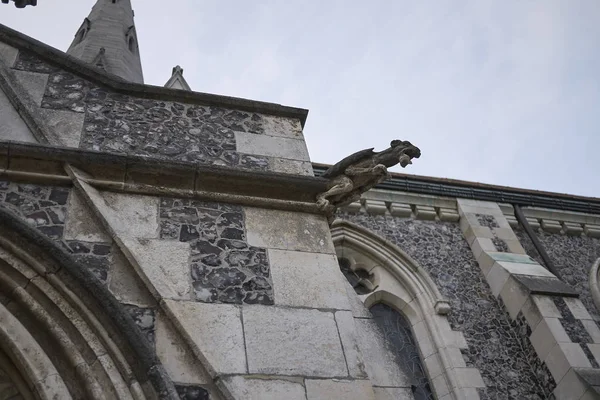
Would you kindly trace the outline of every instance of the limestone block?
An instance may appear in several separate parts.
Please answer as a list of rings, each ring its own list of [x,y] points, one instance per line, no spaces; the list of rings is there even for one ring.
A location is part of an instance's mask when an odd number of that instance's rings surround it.
[[[417,219],[424,220],[435,220],[437,213],[434,207],[426,205],[416,205],[415,208],[415,216]]]
[[[385,202],[384,201],[367,199],[366,201],[365,199],[365,208],[368,214],[377,215],[384,215],[387,211],[387,206]]]
[[[496,261],[493,256],[494,254],[498,254],[499,253],[491,252],[481,252],[480,255],[476,259],[480,268],[484,275],[487,275]]]
[[[358,296],[348,281],[344,279],[344,283],[351,308],[353,316],[357,318],[372,318],[370,311],[366,307],[363,302]]]
[[[514,254],[518,254],[525,255],[527,254],[523,247],[522,246],[519,240],[515,238],[514,240],[504,240],[504,242],[508,247],[509,251]]]
[[[406,218],[411,217],[412,213],[412,209],[410,205],[411,204],[397,203],[392,202],[390,206],[390,211],[391,215],[397,217]]]
[[[450,387],[448,382],[445,376],[443,375],[438,375],[438,376],[432,379],[431,382],[433,387],[432,388],[438,397],[445,399],[445,397],[444,396],[450,393]]]
[[[542,219],[541,226],[544,231],[552,233],[558,233],[562,230],[562,226],[559,221],[557,221],[546,219]]]
[[[274,157],[304,161],[310,161],[306,143],[302,140],[256,134],[241,132],[235,132],[236,150],[241,153]]]
[[[335,318],[340,336],[350,376],[354,378],[367,378],[367,375],[361,351],[358,345],[356,334],[356,330],[353,317],[351,311],[339,311],[335,313]]]
[[[600,328],[598,328],[598,326],[595,321],[591,320],[581,320],[581,322],[595,344],[596,343],[600,343]]]
[[[600,359],[600,344],[592,343],[581,343],[582,346],[587,346],[597,363]]]
[[[243,310],[243,318],[249,369],[250,373],[331,377],[347,376],[348,372],[335,321],[332,313],[314,310],[298,309],[286,309],[270,306],[246,306]]]
[[[299,161],[281,158],[271,157],[269,159],[269,170],[280,173],[291,174],[306,176],[314,176],[314,174],[311,163],[306,161]]]
[[[246,207],[245,211],[247,240],[250,245],[265,248],[302,251],[335,254],[327,222],[324,217],[310,214]]]
[[[341,208],[342,211],[353,213],[357,213],[361,210],[362,206],[361,202],[359,201],[357,201],[342,207]]]
[[[511,228],[516,228],[519,226],[519,222],[518,221],[514,215],[506,215],[505,213],[505,217],[507,221]]]
[[[539,323],[533,332],[530,337],[531,342],[535,349],[539,357],[543,360],[558,343],[571,343],[570,339],[558,318],[545,318],[539,322]]]
[[[384,337],[375,322],[371,319],[355,319],[355,324],[359,346],[361,350],[365,363],[367,373],[373,385],[377,386],[400,387],[410,387],[410,379],[398,366],[394,354],[388,351]]]
[[[156,302],[152,297],[144,284],[140,279],[133,267],[125,257],[117,246],[113,244],[110,257],[110,266],[108,274],[108,288],[118,301],[123,303],[135,305],[141,307],[149,307],[154,306]]]
[[[37,106],[41,106],[42,99],[45,92],[46,86],[48,82],[48,74],[43,74],[39,73],[15,70],[13,71],[14,75],[18,82],[25,90],[29,95],[31,99]]]
[[[181,333],[191,347],[197,357],[201,359],[212,374],[246,374],[246,355],[244,345],[244,337],[239,306],[224,304],[211,304],[187,301],[164,300],[163,304],[166,312],[173,323],[180,328]]]
[[[539,229],[541,225],[540,224],[539,220],[536,218],[530,217],[526,217],[526,219],[528,223],[533,230],[535,230]]]
[[[459,221],[460,217],[457,210],[453,209],[440,207],[438,213],[440,220],[445,221],[451,222],[455,222]]]
[[[563,229],[567,235],[574,236],[579,236],[583,232],[583,228],[582,224],[578,223],[570,222],[563,222]]]
[[[515,320],[518,314],[523,307],[527,299],[529,298],[528,291],[518,282],[515,279],[509,278],[503,287],[500,293],[500,297],[504,303],[505,306],[511,318]]]
[[[236,376],[222,378],[220,385],[224,387],[226,391],[230,392],[234,399],[247,400],[306,400],[305,389],[301,382],[295,382],[286,380],[266,379],[251,379],[250,377]]]
[[[294,139],[303,140],[302,127],[299,119],[274,116],[261,115],[265,135],[282,137]]]
[[[109,192],[95,192],[92,190],[86,191],[93,203],[93,204],[106,220],[111,230],[118,235],[124,235],[137,238],[157,238],[159,230],[158,219],[158,209],[159,197],[125,194]]]
[[[65,240],[72,240],[90,242],[110,242],[111,238],[106,233],[90,210],[87,206],[77,190],[72,190],[69,196],[67,208],[68,214],[65,224],[64,237]]]
[[[156,320],[156,330],[155,335],[156,339],[156,353],[166,370],[172,380],[178,383],[191,384],[198,384],[213,383],[210,377],[198,362],[190,350],[188,345],[184,342],[171,323],[163,313],[158,313]]]
[[[487,238],[480,237],[476,237],[470,245],[472,251],[475,258],[478,259],[482,252],[496,252],[497,250],[491,239]]]
[[[356,380],[352,381],[342,380],[312,380],[306,379],[306,386],[307,400],[329,400],[335,398],[335,399],[354,400],[376,400],[371,383],[367,380]]]
[[[476,238],[482,238],[493,239],[495,236],[491,229],[487,227],[474,225],[468,227],[464,233],[464,235],[468,243],[471,245]]]
[[[286,306],[351,310],[344,283],[345,279],[340,271],[335,255],[270,249],[268,253],[275,294],[275,304]]]
[[[485,387],[485,383],[484,383],[479,371],[477,368],[455,368],[454,371],[456,379],[455,381],[456,387],[461,388],[481,388]]]
[[[549,353],[545,360],[547,366],[556,382],[560,382],[570,368],[575,367],[591,368],[591,364],[580,345],[577,343],[558,343]]]
[[[538,264],[524,263],[519,263],[500,261],[498,261],[495,263],[503,268],[511,274],[537,276],[554,277],[556,276],[542,266]]]
[[[129,252],[136,262],[139,272],[153,294],[161,298],[187,300],[191,299],[192,290],[189,259],[190,255],[189,243],[165,240],[122,237],[122,241],[126,248],[124,252]]]
[[[587,385],[580,379],[574,369],[570,369],[565,375],[561,381],[557,382],[557,386],[553,393],[556,399],[579,400],[583,400],[582,396],[583,396],[587,389]],[[593,394],[595,395],[589,399],[597,399],[597,394]]]
[[[27,126],[4,92],[0,88],[0,121],[3,121],[0,125],[0,140],[5,141],[13,141],[37,143],[37,140]]]
[[[584,233],[589,237],[600,238],[600,225],[585,224],[584,229]]]
[[[487,275],[486,274],[486,279],[494,296],[498,297],[503,287],[506,283],[510,275],[508,271],[496,263],[494,264]]]
[[[428,357],[423,360],[428,376],[432,379],[442,374],[444,369],[444,367],[441,362],[439,353],[434,353]]]
[[[14,64],[16,60],[18,54],[18,50],[15,48],[8,45],[4,43],[0,42],[0,61],[2,61],[7,67],[11,68]]]
[[[375,387],[373,388],[376,400],[414,400],[411,388],[385,388]]]
[[[79,148],[79,147],[85,116],[85,114],[68,111],[44,109],[39,109],[40,112],[47,127],[52,134],[56,142],[55,144],[67,147]]]
[[[580,299],[576,298],[568,297],[563,298],[569,309],[575,318],[580,319],[584,319],[591,320],[592,318],[589,312],[584,305]]]

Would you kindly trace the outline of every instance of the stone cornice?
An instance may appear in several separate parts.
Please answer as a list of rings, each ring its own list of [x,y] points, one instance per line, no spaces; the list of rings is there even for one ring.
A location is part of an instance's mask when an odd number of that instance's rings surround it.
[[[149,85],[130,83],[117,76],[105,72],[50,46],[0,24],[0,41],[21,50],[26,50],[35,54],[46,61],[78,75],[92,82],[109,88],[115,91],[145,98],[158,99],[168,101],[177,101],[192,104],[198,104],[223,107],[299,119],[304,127],[309,110],[271,103],[218,95],[174,89]]]
[[[81,178],[91,185],[101,190],[106,190],[153,195],[195,198],[210,201],[230,202],[247,205],[315,213],[320,213],[315,203],[315,196],[326,189],[327,180],[320,178],[265,172],[249,171],[217,166],[210,166],[164,161],[136,156],[111,154],[79,149],[15,142],[0,142],[0,179],[5,178],[22,181],[66,185],[71,185],[71,178],[64,169],[66,164],[75,167],[86,175]]]

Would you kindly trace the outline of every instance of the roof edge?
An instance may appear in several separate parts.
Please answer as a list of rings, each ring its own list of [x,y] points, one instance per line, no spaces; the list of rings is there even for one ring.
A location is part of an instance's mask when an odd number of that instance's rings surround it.
[[[446,197],[465,198],[503,203],[514,203],[525,206],[532,206],[545,208],[567,210],[588,213],[600,214],[600,198],[518,188],[459,180],[391,172],[392,179],[381,183],[375,186],[376,189],[381,189],[434,195]],[[331,165],[318,163],[312,163],[315,176],[319,176]]]
[[[159,86],[131,83],[115,75],[107,73],[63,52],[0,23],[0,40],[20,50],[30,51],[49,63],[59,66],[70,72],[75,73],[92,82],[119,92],[123,92],[146,98],[175,101],[212,106],[228,107],[251,112],[257,112],[277,116],[299,119],[304,127],[308,114],[308,109],[285,106],[279,104],[213,94],[172,89]]]

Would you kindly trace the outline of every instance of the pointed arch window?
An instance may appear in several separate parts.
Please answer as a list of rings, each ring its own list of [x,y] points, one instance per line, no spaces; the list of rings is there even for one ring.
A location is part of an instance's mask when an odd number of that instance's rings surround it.
[[[85,18],[85,19],[81,26],[77,32],[72,46],[76,45],[80,43],[84,40],[88,33],[90,29],[91,25],[91,21],[87,18]]]
[[[464,398],[464,389],[457,384],[465,373],[480,374],[477,369],[467,367],[459,352],[465,345],[464,338],[460,332],[453,331],[446,316],[450,311],[450,305],[443,297],[428,273],[398,247],[364,228],[346,221],[336,220],[332,226],[331,233],[342,272],[354,290],[355,294],[348,290],[350,296],[356,295],[353,301],[358,303],[362,302],[366,309],[353,316],[358,331],[359,345],[364,358],[367,372],[374,385],[389,388],[400,397],[404,396],[418,400],[432,400],[447,395],[449,390],[452,398]]]
[[[130,51],[135,54],[137,54],[138,49],[137,44],[137,38],[134,25],[133,27],[132,25],[127,31],[126,35],[126,39],[129,51]]]

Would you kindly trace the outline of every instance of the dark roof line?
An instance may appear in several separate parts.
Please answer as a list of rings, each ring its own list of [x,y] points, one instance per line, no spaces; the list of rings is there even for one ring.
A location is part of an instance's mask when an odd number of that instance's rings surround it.
[[[128,82],[117,76],[106,72],[39,41],[12,29],[0,23],[0,42],[4,42],[19,49],[31,52],[48,62],[100,85],[110,88],[118,92],[135,95],[146,98],[158,99],[190,103],[233,108],[245,111],[263,113],[278,116],[299,119],[304,127],[308,113],[306,109],[284,106],[279,104],[205,93],[188,91]]]
[[[540,191],[522,189],[457,180],[396,173],[392,173],[392,179],[375,186],[374,188],[456,198],[462,198],[513,204],[529,207],[537,207],[594,214],[600,214],[600,198],[587,197]],[[313,169],[316,176],[320,176],[330,165],[313,163]]]

